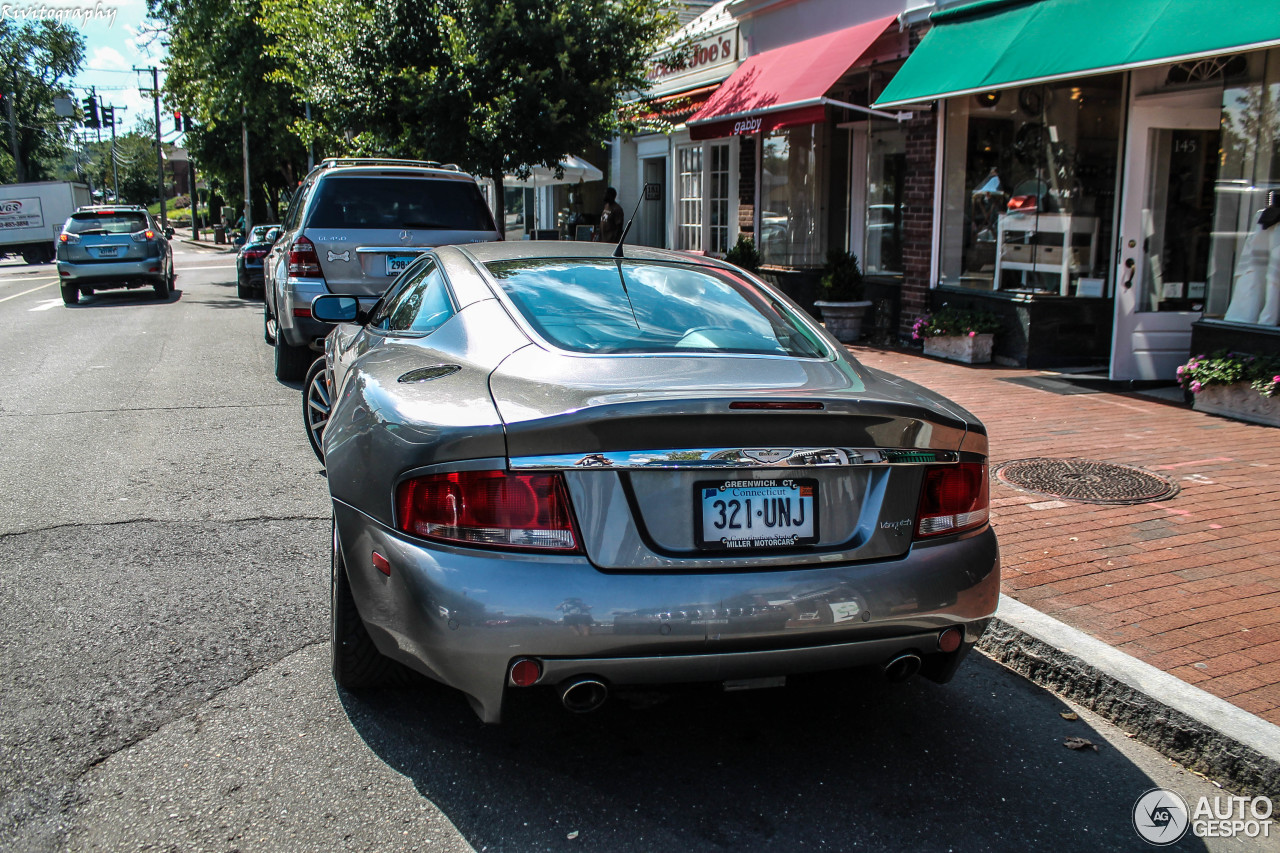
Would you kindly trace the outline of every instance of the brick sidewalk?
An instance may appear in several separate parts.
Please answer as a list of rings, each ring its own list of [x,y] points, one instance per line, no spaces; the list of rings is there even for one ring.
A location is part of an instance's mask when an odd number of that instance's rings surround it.
[[[1035,457],[1091,459],[1145,468],[1175,480],[1182,490],[1170,500],[1125,507],[1075,503],[1024,493],[992,479],[993,524],[1001,542],[1004,593],[1271,722],[1280,724],[1280,441],[1280,429],[1239,423],[1133,393],[1056,394],[1000,380],[1046,375],[1037,370],[951,364],[908,352],[850,346],[859,361],[931,387],[974,412],[989,428],[992,470],[1005,461]]]

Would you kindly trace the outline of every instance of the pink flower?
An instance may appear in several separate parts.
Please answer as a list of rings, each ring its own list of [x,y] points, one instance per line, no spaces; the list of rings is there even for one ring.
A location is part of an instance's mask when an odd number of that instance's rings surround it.
[[[1184,374],[1185,366],[1179,366],[1176,371],[1176,375],[1180,377]]]
[[[967,334],[971,337],[973,337],[977,335],[976,331],[971,331]]]
[[[1191,384],[1191,391],[1195,394],[1199,394],[1203,386],[1199,381],[1193,381]]]

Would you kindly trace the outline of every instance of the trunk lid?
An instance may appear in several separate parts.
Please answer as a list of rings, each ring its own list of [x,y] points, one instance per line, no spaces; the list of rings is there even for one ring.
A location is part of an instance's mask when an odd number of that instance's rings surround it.
[[[802,564],[842,560],[882,559],[906,553],[925,463],[955,460],[977,423],[931,393],[840,360],[716,356],[567,356],[530,346],[509,357],[490,377],[491,392],[505,425],[511,467],[564,471],[588,555],[601,568],[653,570]],[[760,404],[822,407],[759,409]]]

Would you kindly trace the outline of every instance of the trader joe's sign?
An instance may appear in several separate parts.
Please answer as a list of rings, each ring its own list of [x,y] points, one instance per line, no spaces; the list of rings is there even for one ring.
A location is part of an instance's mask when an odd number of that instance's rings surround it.
[[[0,200],[0,229],[5,230],[19,228],[43,228],[44,224],[40,202],[40,198],[25,198]]]

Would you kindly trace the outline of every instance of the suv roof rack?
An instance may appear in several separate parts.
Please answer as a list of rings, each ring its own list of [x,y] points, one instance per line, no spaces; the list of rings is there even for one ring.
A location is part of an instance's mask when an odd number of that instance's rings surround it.
[[[77,207],[75,212],[90,211],[106,209],[110,210],[133,211],[143,211],[147,210],[141,205],[125,204],[115,204],[105,203],[103,204],[84,205]]]
[[[433,168],[459,172],[463,171],[455,164],[443,164],[437,161],[368,157],[336,157],[323,159],[319,165],[320,168],[331,168],[341,166],[409,166]]]

